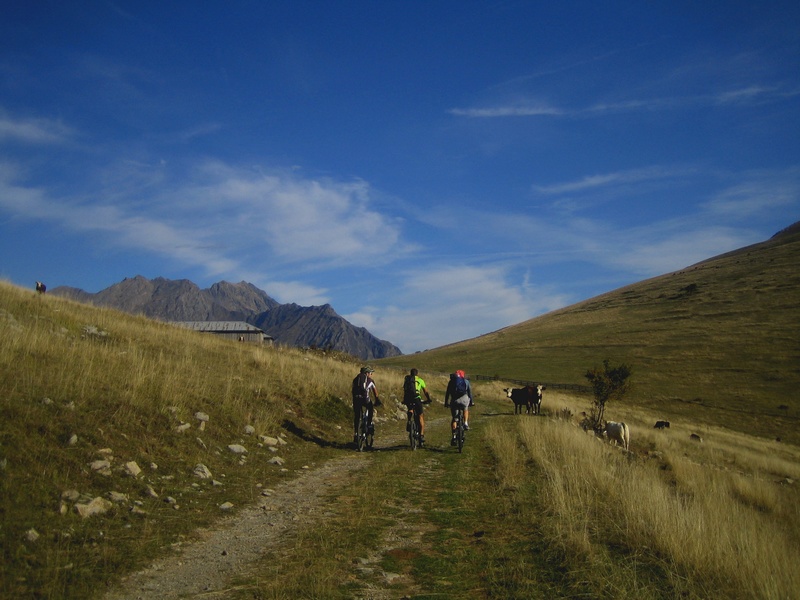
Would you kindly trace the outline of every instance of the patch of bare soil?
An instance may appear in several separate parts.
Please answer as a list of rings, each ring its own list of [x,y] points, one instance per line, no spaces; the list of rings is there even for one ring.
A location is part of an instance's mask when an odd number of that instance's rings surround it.
[[[314,521],[330,508],[323,500],[350,482],[352,474],[366,467],[370,463],[366,455],[353,453],[343,457],[331,460],[316,468],[304,471],[298,477],[267,490],[268,495],[256,506],[245,508],[213,528],[199,532],[199,540],[178,549],[178,554],[158,560],[146,569],[126,577],[120,587],[106,594],[105,600],[142,600],[154,598],[169,599],[201,595],[207,598],[220,597],[228,588],[233,577],[248,572],[265,551],[277,548],[296,532],[301,523]]]

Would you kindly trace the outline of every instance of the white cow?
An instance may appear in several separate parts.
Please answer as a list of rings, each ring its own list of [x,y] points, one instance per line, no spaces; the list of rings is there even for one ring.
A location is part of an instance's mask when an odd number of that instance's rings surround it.
[[[608,437],[609,441],[611,441],[622,446],[625,450],[629,449],[630,436],[629,427],[623,422],[607,422],[603,430],[604,435]]]

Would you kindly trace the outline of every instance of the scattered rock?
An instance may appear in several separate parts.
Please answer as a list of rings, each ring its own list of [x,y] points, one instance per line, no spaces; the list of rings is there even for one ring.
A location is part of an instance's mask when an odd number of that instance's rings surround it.
[[[213,477],[208,467],[201,463],[195,466],[193,473],[196,477],[203,479],[209,479]]]
[[[100,330],[96,326],[92,325],[88,325],[83,327],[84,338],[85,337],[105,338],[109,336],[108,332]]]
[[[273,437],[264,435],[260,435],[259,440],[264,444],[268,446],[276,446],[280,443],[278,438]]]
[[[78,501],[80,497],[80,493],[76,490],[67,490],[62,493],[61,498],[68,501],[73,503]]]
[[[137,477],[141,473],[141,469],[135,461],[130,461],[125,464],[125,470],[127,474],[133,477]]]
[[[194,418],[199,421],[204,422],[208,422],[210,419],[209,415],[203,412],[199,412],[199,411],[194,414]]]
[[[127,494],[122,493],[114,491],[110,491],[107,495],[109,500],[114,503],[124,503],[128,502],[128,498]]]
[[[168,496],[164,498],[163,501],[168,504],[173,505],[177,504],[177,500],[174,497]]]
[[[159,496],[152,486],[148,485],[145,488],[142,493],[146,496],[152,498],[158,498]]]
[[[243,454],[247,453],[247,449],[243,446],[239,444],[230,444],[229,446],[228,444],[228,449],[232,452],[236,454]]]
[[[87,518],[96,515],[100,515],[105,513],[113,506],[111,502],[101,497],[97,497],[86,504],[79,503],[74,505],[76,512],[83,518]]]
[[[25,533],[24,538],[27,542],[34,543],[39,539],[40,535],[35,529],[31,528]]]
[[[219,508],[224,511],[230,510],[235,506],[230,502],[226,502],[222,504],[221,504]]]
[[[176,427],[176,432],[181,433],[182,433],[190,429],[191,425],[188,423],[182,423]]]
[[[68,440],[67,445],[72,446],[76,444],[78,440],[78,436],[77,435],[73,433]]]
[[[267,461],[271,464],[282,466],[285,464],[285,460],[280,457],[276,456]]]
[[[101,475],[106,476],[111,476],[111,465],[109,460],[96,460],[89,464],[90,468],[95,472]]]

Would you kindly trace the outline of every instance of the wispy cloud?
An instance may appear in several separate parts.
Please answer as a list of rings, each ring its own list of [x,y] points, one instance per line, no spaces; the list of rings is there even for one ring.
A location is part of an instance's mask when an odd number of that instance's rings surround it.
[[[240,223],[239,243],[260,244],[269,248],[273,257],[292,263],[303,262],[317,267],[375,262],[389,257],[395,258],[410,250],[401,241],[400,222],[372,207],[370,186],[362,180],[344,181],[321,178],[305,178],[294,173],[282,172],[263,173],[252,170],[239,169],[217,162],[204,164],[193,177],[197,180],[190,185],[182,186],[173,192],[174,205],[188,202],[195,209],[205,212],[210,221],[221,217],[228,223]]]
[[[544,116],[559,116],[565,114],[564,110],[545,105],[526,105],[522,106],[508,105],[500,105],[496,106],[479,108],[454,108],[447,110],[450,114],[461,117],[480,118],[517,117]]]
[[[467,107],[451,108],[447,112],[453,116],[484,119],[516,117],[558,117],[585,118],[600,117],[607,114],[616,114],[683,110],[716,106],[738,106],[775,103],[800,95],[800,89],[781,86],[773,86],[755,84],[748,86],[714,93],[656,96],[605,101],[583,106],[560,106],[539,100],[509,104],[501,102],[496,104],[477,107]]]
[[[24,119],[9,117],[0,110],[0,142],[16,141],[28,144],[59,144],[65,142],[74,135],[74,131],[60,122],[47,119]]]
[[[98,236],[98,242],[107,246],[147,252],[170,261],[201,268],[210,276],[234,276],[248,270],[255,281],[270,281],[270,293],[289,301],[328,301],[326,294],[319,287],[274,276],[284,266],[293,264],[303,271],[341,266],[353,266],[392,260],[402,256],[407,249],[401,242],[399,223],[371,207],[369,186],[361,181],[345,182],[321,179],[306,179],[287,173],[265,175],[251,170],[239,170],[215,161],[194,171],[192,180],[163,183],[170,192],[151,197],[149,176],[142,175],[140,188],[133,184],[130,170],[123,169],[125,194],[113,196],[113,204],[85,199],[105,197],[97,191],[72,198],[54,198],[45,189],[26,186],[18,169],[8,163],[0,164],[0,209],[21,218],[54,222],[68,231]],[[104,184],[111,188],[119,187],[111,181]],[[264,266],[256,271],[253,264]]]
[[[579,180],[575,181],[549,185],[533,185],[532,189],[539,194],[548,195],[557,195],[591,190],[615,185],[636,183],[667,179],[686,173],[686,171],[657,166],[627,170],[610,173],[587,176]]]
[[[780,171],[758,171],[748,172],[738,177],[739,180],[729,185],[715,194],[703,207],[708,213],[718,218],[742,220],[764,212],[782,208],[788,209],[793,206],[796,214],[800,205],[800,167],[795,167]]]

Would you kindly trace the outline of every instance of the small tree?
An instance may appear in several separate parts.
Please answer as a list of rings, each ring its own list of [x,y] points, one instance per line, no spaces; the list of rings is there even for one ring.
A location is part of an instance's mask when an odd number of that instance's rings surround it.
[[[630,389],[629,378],[631,374],[631,367],[623,363],[618,366],[612,367],[608,359],[604,359],[602,369],[595,367],[587,371],[586,376],[592,388],[594,396],[594,403],[592,409],[592,426],[595,430],[600,427],[603,421],[605,406],[609,400],[621,400]]]

